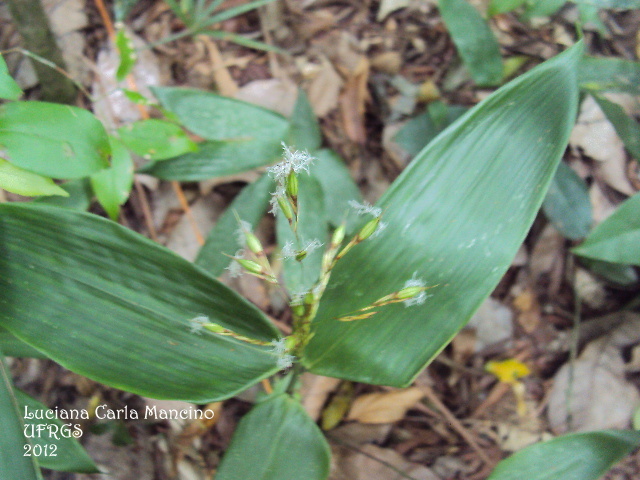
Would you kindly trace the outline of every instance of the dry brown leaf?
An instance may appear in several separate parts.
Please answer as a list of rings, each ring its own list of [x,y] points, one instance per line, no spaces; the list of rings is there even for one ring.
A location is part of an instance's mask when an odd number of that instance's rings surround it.
[[[303,399],[302,404],[305,409],[311,418],[315,421],[319,418],[323,407],[329,395],[335,391],[341,380],[336,378],[316,375],[309,373],[305,373],[302,377],[302,392]]]
[[[380,22],[386,18],[389,14],[395,11],[406,7],[410,4],[410,0],[382,0],[377,14],[376,21]]]
[[[547,225],[533,247],[530,258],[530,278],[534,286],[538,281],[542,275],[548,274],[552,271],[562,252],[562,247],[565,241],[561,234],[551,225]]]
[[[368,91],[367,87],[370,69],[368,60],[362,56],[358,65],[353,73],[346,81],[344,89],[339,99],[340,110],[343,124],[346,133],[349,139],[354,142],[360,144],[364,144],[367,139],[364,122],[365,104],[368,97]]]
[[[329,60],[323,59],[320,67],[310,83],[308,90],[308,96],[314,112],[319,117],[324,117],[338,106],[338,101],[343,82],[342,78],[338,74]]]
[[[585,269],[579,268],[575,272],[574,289],[577,296],[590,307],[596,309],[602,308],[605,304],[607,294],[605,288],[604,283],[597,278]]]
[[[392,423],[401,420],[409,409],[413,407],[423,396],[422,390],[416,387],[412,387],[406,389],[380,393],[376,393],[368,394],[357,397],[354,401],[347,417],[348,420],[354,420],[364,423]]]
[[[531,288],[527,287],[513,299],[513,306],[519,311],[517,318],[518,322],[527,333],[532,333],[536,330],[540,323],[541,317],[541,311],[539,302],[537,297]]]
[[[599,224],[611,215],[616,209],[616,205],[612,203],[602,190],[602,189],[598,184],[594,182],[589,189],[589,194],[592,207],[592,215],[594,226]]]
[[[607,429],[623,429],[628,426],[635,410],[640,404],[640,395],[635,387],[624,378],[625,368],[620,349],[640,342],[640,316],[634,314],[631,318],[627,313],[629,320],[605,336],[590,343],[576,361],[571,369],[569,364],[564,365],[555,376],[553,388],[550,393],[547,413],[550,425],[554,433],[560,434],[569,431],[581,431]],[[571,427],[566,424],[569,413],[572,419]],[[570,376],[573,371],[572,383]]]
[[[570,137],[570,144],[583,150],[586,155],[597,161],[596,175],[613,188],[627,195],[632,195],[634,190],[629,181],[626,174],[627,155],[622,141],[618,136],[613,126],[608,120],[594,99],[589,95],[582,105],[579,117]]]
[[[479,307],[465,328],[469,328],[474,329],[476,338],[475,347],[476,352],[480,351],[488,346],[501,342],[507,342],[512,338],[513,332],[513,314],[509,308],[503,305],[498,301],[490,297]]]
[[[364,454],[345,448],[334,448],[334,461],[329,480],[404,480],[407,475],[416,480],[441,480],[438,476],[429,469],[423,466],[409,462],[392,449],[381,448],[373,445],[364,445],[361,450]]]
[[[287,117],[291,116],[294,108],[297,97],[297,86],[291,81],[273,78],[275,79],[255,80],[245,85],[239,90],[235,96],[236,98],[277,112]]]

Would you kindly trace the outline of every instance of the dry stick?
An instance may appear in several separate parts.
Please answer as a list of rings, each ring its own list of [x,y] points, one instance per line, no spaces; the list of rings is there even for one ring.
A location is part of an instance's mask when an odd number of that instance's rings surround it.
[[[478,444],[475,438],[461,423],[441,401],[429,386],[425,385],[419,385],[419,387],[429,401],[435,405],[435,406],[450,424],[453,429],[469,444],[482,460],[486,464],[492,464],[492,461]]]

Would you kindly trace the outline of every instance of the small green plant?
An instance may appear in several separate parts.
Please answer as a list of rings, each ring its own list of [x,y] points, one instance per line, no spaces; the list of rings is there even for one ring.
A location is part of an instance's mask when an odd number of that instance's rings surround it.
[[[336,154],[320,148],[319,129],[302,95],[291,119],[205,92],[172,88],[154,89],[161,104],[192,132],[206,139],[195,152],[185,148],[177,158],[168,159],[149,150],[155,139],[139,148],[151,161],[144,171],[168,179],[198,179],[202,176],[271,164],[284,148],[284,159],[241,193],[216,225],[194,264],[122,226],[95,215],[45,205],[7,203],[0,205],[0,346],[6,355],[31,354],[46,356],[73,371],[110,386],[154,398],[184,400],[198,404],[229,398],[271,376],[275,391],[261,395],[252,410],[241,421],[216,475],[216,480],[323,480],[328,476],[330,457],[326,438],[300,405],[297,380],[303,371],[379,385],[406,386],[442,350],[494,288],[509,265],[535,217],[566,146],[579,103],[576,73],[583,46],[578,45],[506,85],[453,123],[425,147],[375,206],[363,202]],[[40,478],[39,465],[50,467],[51,445],[62,446],[49,437],[37,455],[25,456],[25,450],[37,448],[34,439],[25,439],[21,402],[30,402],[13,388],[7,367],[0,363],[3,380],[0,386],[0,467],[5,478],[27,480]],[[292,334],[284,336],[260,310],[215,279],[224,269],[256,276],[281,290],[292,310]],[[519,478],[512,473],[550,448],[563,468],[577,455],[594,452],[593,436],[567,437],[572,452],[542,445],[530,456],[514,456],[494,473],[493,479]],[[593,478],[640,441],[637,433],[595,433],[609,453],[582,465],[582,479]],[[276,227],[283,272],[278,271],[253,231],[268,206],[277,216]],[[0,141],[5,162],[13,164],[20,149],[7,140],[17,130],[2,123],[19,103],[7,103],[0,112]],[[98,170],[107,166],[100,156],[109,151],[108,137],[99,129],[73,133],[82,142],[100,133],[92,151],[100,153]],[[54,177],[44,153],[38,150],[18,167]],[[76,175],[95,174],[82,154]],[[141,127],[134,144],[144,137],[148,124],[124,128],[120,136]],[[0,78],[0,92],[16,92],[6,75]],[[71,466],[78,471],[96,469],[84,459]],[[61,145],[62,163],[76,158]]]

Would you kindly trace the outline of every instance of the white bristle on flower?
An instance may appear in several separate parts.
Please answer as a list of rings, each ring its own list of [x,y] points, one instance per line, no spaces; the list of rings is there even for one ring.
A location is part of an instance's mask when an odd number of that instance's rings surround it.
[[[358,215],[364,215],[369,214],[375,217],[380,217],[382,214],[382,208],[376,207],[365,201],[362,203],[360,203],[355,200],[349,200],[348,205],[355,210]]]
[[[424,291],[420,291],[417,295],[402,302],[406,307],[423,304],[429,296]],[[411,287],[418,287],[423,288],[426,286],[426,282],[421,278],[417,278],[417,272],[414,272],[412,278],[406,281],[403,287],[403,289]]]

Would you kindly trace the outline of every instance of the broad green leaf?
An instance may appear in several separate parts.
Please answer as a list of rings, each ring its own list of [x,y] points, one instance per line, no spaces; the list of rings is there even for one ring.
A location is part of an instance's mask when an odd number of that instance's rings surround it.
[[[445,109],[444,115],[437,112],[437,108],[432,108],[430,103],[430,107],[423,113],[409,120],[396,135],[394,139],[397,143],[413,157],[419,153],[422,149],[442,131],[468,110],[466,107],[458,106],[448,106],[441,104]]]
[[[640,62],[636,62],[617,58],[602,58],[585,56],[581,60],[578,66],[578,81],[581,88],[587,89],[593,91],[619,91],[638,95],[640,92]]]
[[[577,5],[579,13],[579,23],[585,27],[598,32],[601,36],[605,37],[609,34],[607,28],[600,18],[599,13],[599,7],[591,3],[581,2],[577,2]]]
[[[587,5],[593,6],[602,9],[624,9],[622,10],[636,9],[640,8],[640,0],[571,0],[571,1],[580,5],[582,4]]]
[[[108,137],[101,123],[88,111],[72,106],[42,102],[12,102],[0,106],[0,147],[6,151],[6,159],[17,166],[41,175],[54,178],[78,178],[86,176],[109,166],[110,151]]]
[[[11,76],[9,73],[8,68],[4,59],[0,54],[0,99],[14,100],[18,99],[23,93],[19,86]]]
[[[489,16],[493,16],[499,14],[506,13],[512,11],[525,4],[528,0],[491,0],[489,4],[487,12]]]
[[[151,90],[164,107],[175,114],[180,120],[181,124],[197,135],[209,140],[228,140],[245,141],[258,140],[279,145],[286,137],[289,127],[288,121],[277,113],[250,104],[242,101],[220,96],[212,93],[198,90],[169,87],[156,87]]]
[[[608,119],[614,127],[618,135],[623,142],[626,148],[636,160],[640,161],[640,126],[636,120],[625,113],[624,109],[619,105],[597,94],[592,95]]]
[[[0,471],[5,479],[42,480],[35,457],[24,456],[26,440],[23,433],[23,427],[18,404],[15,397],[9,370],[5,363],[3,352],[0,351],[0,430],[2,434],[0,438]]]
[[[194,152],[198,150],[198,145],[190,139],[184,130],[174,123],[158,119],[146,119],[122,127],[118,129],[118,133],[122,142],[135,153],[147,159],[156,161],[175,157],[190,152]]]
[[[552,15],[556,13],[566,2],[566,0],[528,0],[528,4],[529,4],[525,13],[525,17],[529,18],[534,17],[544,17]]]
[[[129,153],[119,140],[110,136],[112,155],[112,160],[111,167],[96,173],[91,178],[91,185],[99,202],[108,214],[112,220],[117,221],[119,216],[120,206],[125,203],[129,196],[133,182],[134,166],[133,162]]]
[[[119,55],[120,62],[116,72],[116,79],[119,81],[123,81],[132,70],[135,65],[137,58],[137,56],[133,42],[123,25],[117,32],[115,42]]]
[[[329,447],[321,431],[298,402],[285,394],[272,396],[258,404],[240,421],[229,448],[225,454],[216,475],[216,480],[324,480],[328,477],[330,462],[330,452]]]
[[[15,357],[48,358],[44,354],[31,346],[20,340],[0,326],[0,349],[5,355]]]
[[[382,197],[378,205],[383,211],[382,220],[389,225],[380,235],[368,239],[348,253],[335,267],[312,328],[313,336],[301,361],[315,373],[371,383],[405,386],[440,352],[492,291],[509,266],[535,217],[567,144],[577,111],[577,90],[575,80],[575,66],[583,51],[580,44],[542,64],[499,89],[444,131],[419,154]],[[398,303],[374,310],[379,313],[365,320],[342,322],[335,319],[367,306],[381,297],[399,290],[412,278],[433,287],[425,292],[426,302],[409,306]]]
[[[53,206],[68,208],[81,211],[86,211],[90,206],[93,195],[89,179],[87,178],[81,178],[68,181],[58,185],[69,194],[67,197],[59,196],[45,196],[34,199],[32,203],[45,204]]]
[[[631,452],[640,445],[640,432],[634,431],[621,431],[609,430],[578,433],[561,436],[545,442],[535,444],[517,452],[497,465],[487,480],[596,480],[602,477],[612,466]]]
[[[68,197],[68,193],[53,182],[51,178],[45,177],[20,168],[1,158],[0,159],[0,188],[10,192],[25,196],[59,195]]]
[[[349,202],[354,200],[358,202],[362,202],[362,196],[349,171],[343,160],[338,154],[331,150],[325,149],[314,152],[316,159],[311,165],[310,172],[315,179],[319,181],[323,194],[327,220],[335,227],[347,220],[350,213],[352,213],[349,206]]]
[[[312,153],[322,145],[322,134],[317,119],[307,96],[303,89],[298,89],[298,95],[290,121],[291,125],[288,142],[290,146],[298,150],[307,150]]]
[[[572,249],[573,253],[585,257],[617,263],[640,265],[640,193],[636,193],[619,206],[614,213],[595,228],[582,244]]]
[[[561,161],[543,203],[544,213],[554,226],[567,238],[574,240],[578,240],[587,236],[591,228],[592,220],[591,204],[587,186],[583,180],[565,163]]]
[[[161,246],[113,222],[93,215],[47,206],[4,204],[0,206],[0,325],[65,367],[107,385],[151,397],[184,400],[202,403],[231,396],[275,372],[277,356],[268,349],[204,331],[190,320],[202,315],[240,334],[268,342],[280,335],[260,311],[202,270]]]
[[[620,285],[625,286],[634,284],[638,282],[638,275],[634,267],[628,265],[597,260],[584,257],[581,261],[590,271],[602,277],[608,281]]]
[[[38,445],[45,451],[55,453],[51,455],[43,455],[38,457],[40,465],[44,468],[61,471],[96,473],[101,472],[77,440],[78,435],[83,435],[78,420],[61,421],[55,418],[48,418],[44,417],[44,412],[51,411],[48,407],[18,389],[14,391],[25,426],[26,431],[34,447]],[[47,429],[38,433],[37,425],[44,425]],[[34,418],[25,418],[25,411],[30,415]],[[39,415],[43,419],[36,419]]]
[[[231,261],[229,256],[233,256],[242,247],[237,234],[239,226],[235,214],[242,220],[248,222],[254,229],[264,215],[272,193],[275,189],[275,184],[268,174],[265,174],[254,183],[245,187],[233,201],[226,211],[217,221],[214,227],[210,232],[195,261],[196,264],[214,276],[220,276]]]
[[[294,258],[283,258],[285,284],[289,293],[294,294],[310,290],[318,279],[324,250],[328,239],[328,228],[326,220],[324,199],[322,190],[318,181],[304,172],[298,176],[299,184],[299,192],[298,196],[299,208],[297,239],[283,214],[279,211],[276,216],[276,229],[279,247],[283,248],[288,243],[297,251],[303,250],[312,242],[316,241],[324,245],[310,252],[300,263]]]
[[[465,0],[439,0],[438,3],[441,15],[456,47],[464,63],[468,68],[474,81],[480,86],[491,86],[498,85],[502,79],[503,68],[499,45],[489,26],[476,9]]]
[[[144,167],[140,171],[164,180],[189,181],[197,181],[237,174],[278,161],[282,154],[282,147],[280,143],[260,140],[229,140],[227,141],[207,141],[200,144],[197,152],[186,154],[173,159],[156,162]]]

